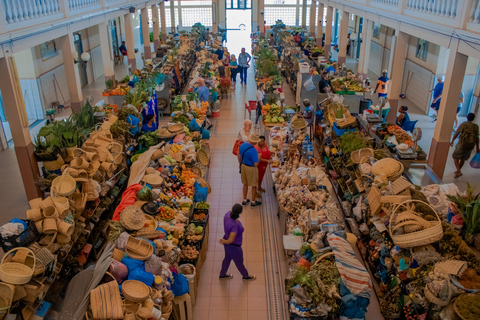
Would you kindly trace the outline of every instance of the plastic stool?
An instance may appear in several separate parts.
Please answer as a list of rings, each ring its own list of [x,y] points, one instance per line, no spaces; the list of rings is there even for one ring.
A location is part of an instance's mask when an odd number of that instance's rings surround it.
[[[190,295],[187,292],[187,294],[177,297],[174,298],[173,303],[173,314],[174,320],[192,320],[193,318],[191,299]]]

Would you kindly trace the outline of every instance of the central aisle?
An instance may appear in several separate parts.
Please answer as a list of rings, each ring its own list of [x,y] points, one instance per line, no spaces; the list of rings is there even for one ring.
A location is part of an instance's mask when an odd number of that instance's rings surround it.
[[[267,193],[263,195],[262,206],[254,208],[246,205],[240,218],[245,228],[243,245],[245,264],[249,272],[258,278],[254,281],[244,281],[232,261],[229,271],[235,278],[228,280],[218,278],[224,254],[224,247],[217,242],[223,235],[223,215],[230,210],[233,204],[242,202],[242,185],[238,169],[238,162],[232,151],[238,131],[243,127],[245,101],[254,100],[256,89],[252,67],[249,71],[248,85],[242,87],[238,82],[236,89],[229,98],[221,101],[220,117],[215,119],[214,126],[211,131],[210,146],[212,157],[208,179],[213,191],[207,198],[211,204],[209,247],[205,263],[201,269],[197,300],[194,310],[194,320],[225,320],[229,319],[242,320],[252,319],[259,320],[274,319],[282,320],[287,319],[283,298],[286,263],[282,249],[280,232],[278,228],[277,209],[272,187],[272,178],[265,175]],[[251,112],[254,121],[255,112]]]

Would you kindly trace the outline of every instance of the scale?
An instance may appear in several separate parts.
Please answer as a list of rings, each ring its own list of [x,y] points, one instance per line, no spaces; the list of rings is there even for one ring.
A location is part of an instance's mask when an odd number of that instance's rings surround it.
[[[412,133],[412,139],[414,143],[413,147],[413,151],[411,147],[404,151],[399,151],[398,147],[396,152],[399,158],[404,159],[416,159],[418,155],[417,151],[416,153],[417,147],[417,142],[421,139],[422,135],[422,133],[421,128],[415,128]]]
[[[386,99],[384,97],[380,97],[379,99],[380,105],[379,113],[377,114],[373,113],[366,116],[367,122],[372,123],[383,123],[382,113],[383,111],[383,107],[384,107],[386,103]]]

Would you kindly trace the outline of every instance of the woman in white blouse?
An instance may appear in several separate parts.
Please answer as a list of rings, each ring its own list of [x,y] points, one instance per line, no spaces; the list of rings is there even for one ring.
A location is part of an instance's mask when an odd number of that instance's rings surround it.
[[[252,125],[252,121],[247,119],[247,120],[244,121],[244,126],[239,132],[237,138],[237,140],[240,140],[245,142],[248,141],[248,138],[251,133]]]

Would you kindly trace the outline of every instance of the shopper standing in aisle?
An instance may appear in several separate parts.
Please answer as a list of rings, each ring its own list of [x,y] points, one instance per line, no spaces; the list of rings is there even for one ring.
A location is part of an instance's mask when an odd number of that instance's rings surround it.
[[[233,206],[231,210],[224,215],[224,231],[225,233],[223,238],[219,240],[220,244],[224,245],[225,255],[219,277],[221,279],[229,279],[233,278],[233,275],[227,273],[229,267],[232,260],[233,260],[237,268],[241,274],[244,280],[256,280],[256,275],[250,275],[244,265],[244,260],[242,246],[244,228],[242,224],[238,219],[243,210],[243,206],[237,203]]]
[[[259,163],[257,167],[258,169],[258,175],[259,179],[258,184],[258,191],[264,193],[265,191],[266,190],[261,187],[266,170],[268,166],[272,161],[271,160],[271,153],[265,142],[265,136],[260,136],[259,139],[260,139],[258,143],[255,147],[258,153],[259,157]],[[257,197],[261,197],[262,196],[258,193],[257,192]]]
[[[431,93],[433,90],[433,98],[432,102],[431,107],[435,112],[435,117],[434,121],[438,120],[436,118],[439,108],[443,91],[444,84],[444,80],[442,76],[438,76],[437,79],[437,83],[433,89],[429,91]]]
[[[243,185],[243,199],[242,205],[247,205],[250,201],[248,198],[248,188],[251,187],[253,192],[251,193],[252,199],[251,208],[262,204],[261,202],[256,200],[258,181],[258,169],[257,167],[259,162],[257,150],[256,151],[255,146],[259,141],[259,134],[254,133],[249,136],[248,141],[243,143],[240,148],[238,155],[239,168],[241,173],[241,178]]]
[[[249,67],[249,63],[251,60],[251,56],[245,50],[245,48],[242,48],[238,58],[238,63],[241,82],[242,84],[246,84],[247,80],[247,71]]]
[[[468,121],[461,124],[456,131],[453,137],[451,143],[452,148],[457,137],[459,137],[459,142],[456,146],[452,156],[457,170],[455,173],[455,179],[463,175],[461,171],[464,164],[470,157],[472,151],[476,146],[476,152],[480,154],[479,141],[479,126],[472,121],[475,119],[475,114],[470,113],[466,116]]]
[[[237,136],[237,140],[245,142],[247,142],[249,137],[251,133],[251,129],[253,125],[251,120],[248,119],[244,121],[244,126],[239,132]]]
[[[235,87],[236,85],[236,81],[238,70],[238,63],[236,58],[234,54],[232,54],[231,57],[230,66],[230,70],[232,83],[232,87]]]
[[[209,44],[210,34],[209,28],[206,28],[204,35],[204,40],[207,46]]]
[[[382,76],[378,78],[377,84],[375,89],[374,92],[375,93],[376,93],[378,89],[378,98],[382,98],[386,99],[388,90],[389,79],[387,78],[388,72],[385,68],[382,72]]]
[[[304,98],[303,103],[305,107],[305,110],[303,114],[303,117],[307,122],[310,134],[309,139],[312,140],[313,140],[313,123],[314,117],[312,107],[309,99],[305,99]]]
[[[330,86],[328,82],[328,75],[326,71],[323,71],[321,75],[321,78],[319,82],[319,93],[322,94],[327,94],[330,88]]]
[[[454,123],[454,129],[455,131],[458,127],[458,121],[459,123],[458,115],[462,108],[464,100],[464,95],[462,90],[459,99],[459,103],[456,112],[456,117]]]
[[[265,99],[264,84],[265,83],[260,83],[257,90],[256,97],[256,102],[257,100],[256,107],[256,119],[255,123],[256,127],[258,125],[258,121],[260,118],[262,114],[262,110],[264,105],[263,102],[264,97]]]

